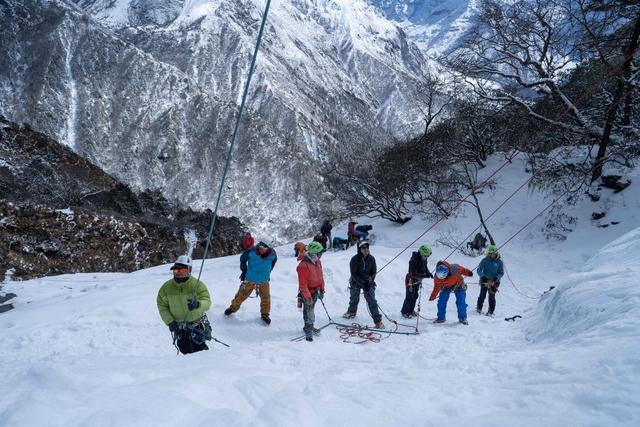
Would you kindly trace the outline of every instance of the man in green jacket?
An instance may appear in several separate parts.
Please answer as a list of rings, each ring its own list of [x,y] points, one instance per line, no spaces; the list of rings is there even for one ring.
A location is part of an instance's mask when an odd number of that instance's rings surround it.
[[[181,255],[171,268],[174,277],[163,284],[158,293],[157,300],[157,306],[161,317],[172,333],[174,342],[180,352],[184,354],[207,350],[206,340],[211,340],[211,328],[205,313],[211,306],[210,296],[207,288],[204,283],[191,276],[192,266],[192,260],[189,256]]]

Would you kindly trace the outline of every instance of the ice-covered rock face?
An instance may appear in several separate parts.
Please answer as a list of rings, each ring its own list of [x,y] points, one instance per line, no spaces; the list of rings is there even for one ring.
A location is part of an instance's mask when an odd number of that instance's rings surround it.
[[[6,0],[0,8],[0,113],[15,121],[26,122],[70,146],[112,174],[136,188],[160,188],[168,198],[178,198],[196,208],[213,207],[238,106],[257,35],[264,3],[256,0],[177,1],[161,0],[76,0],[75,4],[42,0]],[[393,136],[405,138],[422,127],[415,87],[429,64],[400,30],[363,1],[299,0],[273,3],[221,206],[221,214],[238,216],[246,225],[270,238],[290,237],[317,227],[318,218],[326,213],[334,197],[324,191],[319,174],[322,162],[329,162],[336,147],[360,142],[383,143]]]

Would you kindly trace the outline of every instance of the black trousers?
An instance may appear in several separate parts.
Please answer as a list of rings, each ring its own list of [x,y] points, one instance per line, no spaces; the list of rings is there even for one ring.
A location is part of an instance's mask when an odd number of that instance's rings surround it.
[[[485,277],[480,277],[480,283],[481,287],[479,296],[477,302],[477,308],[481,311],[487,294],[489,294],[489,313],[494,313],[496,305],[495,292],[489,292],[488,286],[486,284],[489,278]],[[500,285],[500,281],[495,281],[494,285],[496,289]]]
[[[402,306],[401,313],[409,315],[414,313],[415,308],[418,297],[421,284],[421,281],[417,281],[411,286],[406,288],[406,293],[404,301]]]
[[[176,344],[179,350],[182,354],[186,354],[193,353],[209,349],[205,342],[199,343],[193,341],[191,334],[188,330],[183,329],[177,332],[177,339]]]

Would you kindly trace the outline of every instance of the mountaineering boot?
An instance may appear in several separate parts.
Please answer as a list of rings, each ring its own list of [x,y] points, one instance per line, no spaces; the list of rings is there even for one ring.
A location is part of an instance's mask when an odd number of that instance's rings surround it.
[[[270,325],[271,321],[271,320],[268,314],[263,314],[262,313],[261,318],[265,323],[266,325]]]
[[[468,325],[468,322],[466,318],[460,318],[459,321],[459,323],[466,325]]]
[[[375,322],[375,328],[380,329],[385,329],[385,327],[384,323],[380,320],[379,320]]]
[[[227,316],[228,316],[235,312],[234,311],[230,306],[229,308],[225,309],[224,313],[226,317]]]
[[[312,342],[313,340],[313,334],[309,333],[305,335],[305,340],[309,342]]]
[[[321,330],[317,328],[314,327],[312,331],[312,334],[316,336],[319,336],[321,334]],[[303,327],[303,331],[306,335],[306,331]]]
[[[354,312],[350,312],[348,311],[344,313],[342,317],[346,319],[351,319],[355,317],[356,315],[356,313]]]
[[[489,312],[488,311],[487,316],[493,318],[495,316],[493,312]]]
[[[404,313],[402,313],[402,317],[406,319],[411,319],[413,317],[412,314]]]
[[[478,307],[477,309],[476,307],[476,311],[479,315],[480,314],[482,313],[482,309]]]
[[[445,323],[446,320],[444,319],[437,319],[432,322],[438,324],[442,323]]]

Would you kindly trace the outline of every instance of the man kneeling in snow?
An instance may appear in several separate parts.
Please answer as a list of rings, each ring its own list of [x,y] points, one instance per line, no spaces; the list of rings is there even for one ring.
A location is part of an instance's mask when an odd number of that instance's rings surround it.
[[[171,268],[174,277],[162,285],[157,295],[157,305],[161,318],[169,328],[174,338],[174,344],[182,354],[186,354],[209,349],[205,342],[211,339],[211,327],[205,313],[211,306],[210,296],[207,288],[204,283],[191,276],[192,266],[192,259],[188,256],[182,254]]]

